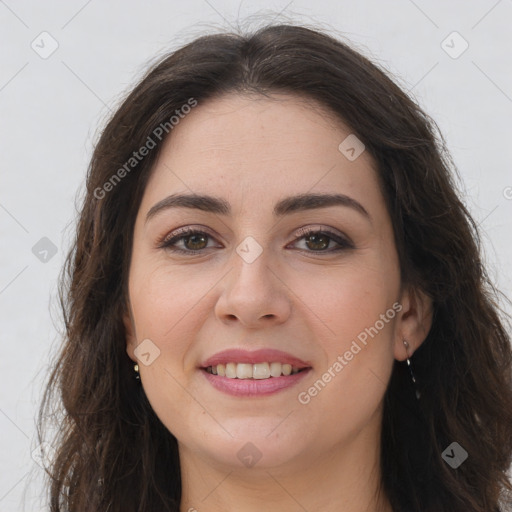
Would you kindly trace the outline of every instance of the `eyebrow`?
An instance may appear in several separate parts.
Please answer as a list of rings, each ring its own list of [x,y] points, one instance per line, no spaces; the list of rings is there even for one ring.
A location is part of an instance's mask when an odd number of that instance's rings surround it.
[[[308,193],[287,197],[276,203],[273,212],[274,217],[281,217],[290,213],[334,206],[338,206],[349,207],[363,215],[371,222],[371,216],[363,206],[356,200],[344,194],[322,194]],[[225,200],[214,196],[193,194],[173,194],[163,199],[154,205],[149,211],[146,216],[146,223],[158,213],[171,208],[188,208],[221,215],[231,215],[231,205]]]

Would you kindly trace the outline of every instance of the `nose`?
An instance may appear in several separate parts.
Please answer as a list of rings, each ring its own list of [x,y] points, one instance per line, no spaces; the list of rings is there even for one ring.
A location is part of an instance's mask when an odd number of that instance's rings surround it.
[[[273,268],[267,250],[263,250],[260,256],[255,260],[249,263],[236,253],[233,254],[231,271],[222,282],[223,286],[215,306],[215,315],[223,322],[228,324],[239,323],[245,327],[254,329],[284,323],[289,316],[291,309],[289,290],[284,282],[277,269]]]

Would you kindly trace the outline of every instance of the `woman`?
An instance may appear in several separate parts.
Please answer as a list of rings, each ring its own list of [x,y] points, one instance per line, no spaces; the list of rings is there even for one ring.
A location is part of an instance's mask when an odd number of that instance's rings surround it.
[[[509,510],[511,485],[507,477],[512,451],[511,345],[497,306],[497,296],[480,261],[477,227],[456,193],[449,159],[433,122],[380,69],[345,44],[318,31],[291,25],[268,26],[251,35],[220,34],[201,37],[165,58],[148,72],[109,121],[94,151],[74,247],[69,256],[61,297],[66,320],[66,340],[50,379],[41,409],[40,424],[56,393],[65,407],[50,473],[51,511],[209,511],[252,510],[478,512]]]

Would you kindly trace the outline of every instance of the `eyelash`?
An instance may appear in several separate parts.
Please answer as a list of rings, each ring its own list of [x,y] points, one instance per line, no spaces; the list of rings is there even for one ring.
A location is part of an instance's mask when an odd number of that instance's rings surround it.
[[[293,242],[296,242],[303,238],[313,235],[326,235],[330,240],[335,242],[340,246],[334,249],[317,251],[300,249],[303,252],[310,253],[328,254],[354,248],[353,244],[348,238],[344,238],[327,229],[302,228],[297,231],[296,236]],[[196,229],[187,227],[181,229],[170,238],[167,235],[158,241],[157,248],[169,250],[174,253],[190,255],[197,255],[202,253],[207,248],[195,250],[185,250],[173,246],[176,242],[195,235],[205,235],[211,239],[215,238],[206,232]]]

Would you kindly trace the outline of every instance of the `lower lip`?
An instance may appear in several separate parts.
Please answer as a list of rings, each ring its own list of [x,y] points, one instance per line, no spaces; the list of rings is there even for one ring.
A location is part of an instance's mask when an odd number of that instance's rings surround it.
[[[300,372],[288,376],[272,377],[265,379],[241,379],[224,377],[212,374],[203,369],[200,370],[205,376],[211,385],[218,390],[231,395],[243,397],[260,396],[264,396],[274,394],[285,389],[292,387],[305,377],[311,369],[311,367]]]

